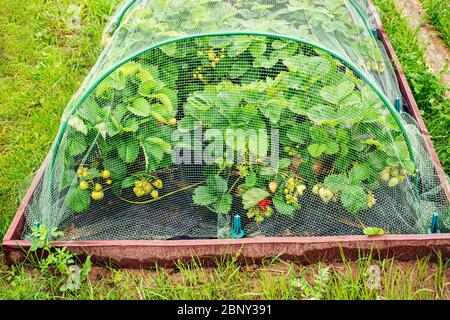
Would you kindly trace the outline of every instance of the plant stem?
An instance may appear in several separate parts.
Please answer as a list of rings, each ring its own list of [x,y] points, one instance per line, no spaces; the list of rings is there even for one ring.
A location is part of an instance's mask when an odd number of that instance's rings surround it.
[[[227,193],[229,194],[240,180],[242,178],[240,177],[239,176],[230,188]]]
[[[129,203],[134,204],[147,204],[155,202],[159,200],[170,196],[182,191],[188,190],[192,188],[207,182],[207,180],[206,180],[201,181],[201,182],[187,186],[183,188],[176,190],[161,196],[155,199],[147,200],[149,201],[137,202],[128,200],[120,196],[118,197],[122,200]]]

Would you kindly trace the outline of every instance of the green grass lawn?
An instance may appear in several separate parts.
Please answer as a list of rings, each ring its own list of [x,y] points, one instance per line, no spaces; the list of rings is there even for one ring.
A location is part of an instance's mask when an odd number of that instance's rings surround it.
[[[450,299],[450,273],[449,262],[440,260],[436,263],[432,263],[425,259],[410,263],[402,263],[392,259],[378,261],[366,255],[355,262],[336,263],[331,265],[319,264],[304,266],[275,259],[269,259],[260,266],[248,265],[242,266],[233,259],[217,261],[215,268],[206,268],[194,262],[178,264],[176,268],[170,269],[157,268],[153,270],[123,270],[95,268],[91,271],[90,278],[74,293],[60,292],[59,288],[64,283],[64,279],[52,276],[43,276],[38,269],[28,269],[22,266],[8,270],[0,267],[0,299],[194,299],[204,299],[208,300],[225,299],[340,299],[348,300],[399,299],[405,300],[424,299]],[[378,273],[380,281],[371,282],[371,278],[376,279]]]
[[[0,4],[0,134],[0,237],[3,237],[19,204],[19,199],[28,186],[29,178],[39,167],[49,150],[58,129],[62,111],[96,60],[100,50],[100,38],[107,16],[111,14],[118,0],[45,0],[28,1],[2,0]],[[319,264],[306,267],[280,261],[268,262],[260,267],[251,266],[241,267],[234,261],[221,261],[216,268],[207,269],[194,265],[181,265],[173,270],[141,271],[134,272],[98,269],[94,270],[89,281],[75,294],[63,294],[59,292],[60,278],[44,276],[37,270],[21,266],[8,270],[0,264],[0,299],[121,298],[258,298],[301,298],[300,291],[292,282],[302,284],[298,279],[308,279],[310,296],[317,295],[322,298],[375,299],[405,298],[416,299],[449,298],[450,292],[448,262],[429,263],[425,260],[406,265],[394,260],[375,261],[369,258],[362,258],[359,262],[330,265]],[[449,102],[443,98],[445,87],[426,69],[415,31],[410,29],[389,0],[375,0],[382,10],[385,26],[407,75],[438,153],[446,171],[450,173],[450,153],[448,129],[450,122]],[[367,289],[368,267],[373,264],[379,266],[383,280],[381,289]],[[70,26],[74,10],[73,3],[81,7],[81,26]]]
[[[433,25],[440,34],[442,38],[448,47],[450,47],[450,0],[421,0],[422,4],[426,11],[426,17],[429,22]]]
[[[3,236],[19,203],[18,196],[28,185],[22,185],[23,181],[37,170],[48,152],[58,129],[63,109],[76,91],[99,55],[101,34],[107,17],[113,13],[115,1],[82,0],[74,2],[83,8],[81,15],[82,23],[80,27],[69,28],[68,24],[72,19],[73,14],[68,8],[73,1],[66,0],[38,1],[24,1],[4,0],[0,5],[0,81],[0,213],[0,236]]]

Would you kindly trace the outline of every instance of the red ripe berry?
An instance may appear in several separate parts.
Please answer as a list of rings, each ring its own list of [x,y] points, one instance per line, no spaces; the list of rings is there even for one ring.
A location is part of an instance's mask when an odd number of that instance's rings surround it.
[[[264,212],[266,212],[267,208],[267,206],[271,206],[272,205],[272,201],[270,199],[266,198],[259,202],[258,207]]]

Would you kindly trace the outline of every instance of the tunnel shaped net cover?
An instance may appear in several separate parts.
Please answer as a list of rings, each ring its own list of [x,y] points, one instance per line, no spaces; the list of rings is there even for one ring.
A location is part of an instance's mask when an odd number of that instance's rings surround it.
[[[372,20],[365,1],[323,0],[234,1],[204,0],[137,0],[123,3],[106,29],[103,40],[104,49],[97,63],[67,107],[44,172],[26,209],[26,225],[23,238],[31,238],[35,227],[55,227],[63,231],[65,240],[217,238],[242,236],[238,231],[233,233],[233,218],[238,214],[245,237],[268,236],[313,236],[361,234],[366,227],[378,227],[389,233],[425,233],[430,229],[433,214],[439,214],[439,230],[448,232],[450,225],[447,200],[416,123],[401,107],[401,97],[392,67],[382,46],[374,36]]]

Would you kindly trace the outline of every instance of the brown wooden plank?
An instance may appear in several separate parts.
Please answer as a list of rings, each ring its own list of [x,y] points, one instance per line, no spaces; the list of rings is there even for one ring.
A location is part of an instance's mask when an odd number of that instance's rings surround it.
[[[115,266],[132,268],[153,267],[157,264],[166,267],[173,266],[175,261],[179,260],[186,261],[194,258],[210,264],[216,259],[226,255],[233,256],[239,254],[241,261],[261,262],[266,257],[278,256],[283,259],[294,260],[303,263],[315,263],[323,260],[332,261],[341,261],[341,252],[348,259],[357,259],[359,254],[372,252],[375,258],[396,257],[401,260],[412,260],[429,255],[436,260],[438,250],[444,259],[450,257],[450,234],[438,234],[424,235],[389,235],[369,237],[363,236],[296,237],[282,237],[214,240],[178,240],[170,241],[158,240],[150,241],[146,240],[134,241],[129,240],[54,242],[55,246],[65,246],[71,251],[75,252],[81,257],[93,255],[92,260],[99,264],[110,264]],[[21,240],[17,241],[10,240],[3,243],[8,249],[7,255],[9,264],[20,262],[24,262],[24,253],[31,246],[28,241]]]

